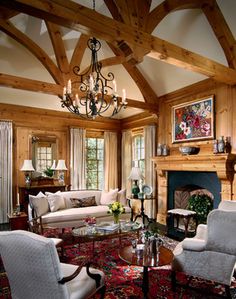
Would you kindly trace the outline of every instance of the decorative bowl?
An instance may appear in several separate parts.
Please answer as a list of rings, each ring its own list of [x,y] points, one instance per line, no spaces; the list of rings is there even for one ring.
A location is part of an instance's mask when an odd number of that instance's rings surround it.
[[[178,148],[180,149],[179,150],[182,155],[186,155],[197,154],[199,153],[200,149],[199,147],[183,146]]]

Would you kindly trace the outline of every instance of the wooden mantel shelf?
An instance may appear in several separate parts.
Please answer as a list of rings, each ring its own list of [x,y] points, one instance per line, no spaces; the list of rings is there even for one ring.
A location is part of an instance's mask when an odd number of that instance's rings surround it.
[[[157,173],[158,179],[158,206],[157,221],[165,225],[167,212],[168,190],[168,172],[173,171],[182,171],[215,172],[220,180],[221,188],[221,198],[227,200],[232,200],[232,185],[235,171],[234,166],[236,162],[236,154],[216,154],[208,153],[210,154],[186,155],[174,155],[153,157],[153,159]]]
[[[224,179],[228,180],[233,181],[234,173],[234,165],[236,162],[236,154],[206,154],[202,155],[178,155],[162,156],[154,157],[153,160],[155,164],[156,168],[158,172],[169,171],[199,171],[216,172],[219,178],[220,179]]]

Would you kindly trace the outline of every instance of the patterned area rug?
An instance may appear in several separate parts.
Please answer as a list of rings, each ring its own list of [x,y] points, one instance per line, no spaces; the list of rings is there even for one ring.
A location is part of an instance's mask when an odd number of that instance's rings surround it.
[[[74,243],[71,237],[70,231],[66,229],[66,233],[62,236],[65,241],[65,255],[63,262],[71,263],[77,265],[81,264],[85,259],[93,262],[93,267],[101,269],[105,272],[107,289],[105,299],[139,298],[143,298],[142,289],[142,267],[129,266],[118,257],[119,239],[115,239],[96,242],[95,247],[95,253],[92,258],[92,243],[86,243],[79,245]],[[181,273],[176,276],[179,284],[175,293],[171,290],[171,275],[170,266],[164,266],[166,267],[152,268],[149,271],[149,299],[155,298],[164,299],[170,299],[174,298],[185,299],[189,298],[194,299],[198,299],[202,298],[211,299],[219,298],[220,295],[224,295],[224,286],[200,279],[192,279],[190,283],[188,277]],[[3,265],[0,260],[0,299],[7,298],[11,298],[9,285]],[[165,237],[164,238],[165,246],[172,249],[176,246],[177,242]],[[122,239],[122,246],[130,245],[132,237],[127,237]],[[233,298],[236,298],[234,291],[236,287],[236,282],[233,280],[231,289]],[[55,236],[55,231],[48,231],[45,236]],[[99,298],[99,296],[95,296],[93,299]]]

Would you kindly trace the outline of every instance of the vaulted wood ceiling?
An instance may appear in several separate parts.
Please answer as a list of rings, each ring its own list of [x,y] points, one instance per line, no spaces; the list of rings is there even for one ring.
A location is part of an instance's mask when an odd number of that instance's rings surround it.
[[[120,0],[104,0],[112,18],[77,3],[69,0],[0,0],[0,29],[5,33],[27,48],[38,59],[51,75],[55,82],[51,83],[0,73],[0,85],[7,87],[56,95],[61,95],[64,87],[69,78],[73,80],[73,67],[81,63],[87,44],[87,39],[92,36],[105,40],[113,52],[115,56],[102,60],[103,67],[122,64],[135,82],[144,98],[144,102],[128,98],[129,106],[153,112],[158,112],[158,96],[137,66],[146,55],[154,59],[163,61],[172,65],[202,74],[217,81],[232,85],[236,85],[236,44],[235,39],[219,7],[215,0],[166,0],[151,10],[152,0],[134,0],[130,1]],[[173,11],[184,9],[196,9],[201,9],[206,17],[220,44],[227,60],[228,67],[224,65],[154,36],[152,32],[165,17]],[[14,26],[10,19],[20,13],[24,13],[44,20],[55,52],[56,64],[49,55],[24,33]],[[69,28],[82,33],[75,48],[70,63],[67,57],[66,51],[61,32],[61,26]]]

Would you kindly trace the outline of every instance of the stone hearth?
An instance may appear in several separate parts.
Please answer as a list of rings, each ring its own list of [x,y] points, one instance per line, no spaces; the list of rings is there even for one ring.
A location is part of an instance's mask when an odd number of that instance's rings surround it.
[[[220,182],[221,188],[220,200],[232,200],[232,184],[234,177],[234,165],[236,162],[236,154],[221,154],[217,155],[211,154],[200,154],[198,155],[175,155],[155,157],[153,159],[157,173],[158,180],[158,184],[157,207],[158,207],[157,220],[159,223],[166,224],[166,218],[168,206],[168,172],[174,171],[195,172],[215,172],[218,177]]]

